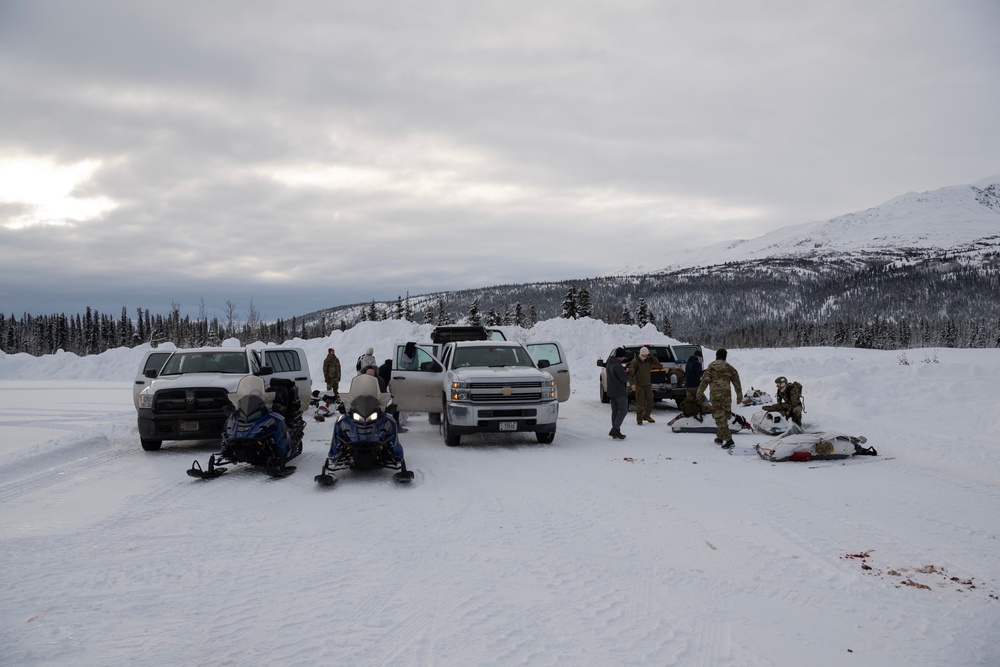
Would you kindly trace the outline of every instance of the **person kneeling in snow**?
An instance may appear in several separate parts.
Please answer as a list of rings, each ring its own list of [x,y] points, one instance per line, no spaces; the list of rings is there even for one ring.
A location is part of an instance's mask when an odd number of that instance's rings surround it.
[[[797,382],[789,382],[785,376],[779,376],[775,381],[777,388],[777,403],[766,406],[762,409],[767,412],[778,412],[801,427],[803,410],[802,397],[802,385]]]

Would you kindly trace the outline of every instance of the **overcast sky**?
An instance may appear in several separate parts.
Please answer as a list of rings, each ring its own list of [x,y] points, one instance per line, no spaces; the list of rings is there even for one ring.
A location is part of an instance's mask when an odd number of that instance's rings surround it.
[[[222,315],[226,299],[245,313],[251,298],[264,318],[289,317],[328,306],[441,290],[597,276],[661,248],[665,265],[682,250],[862,210],[904,193],[978,181],[1000,170],[1000,0],[742,0],[417,2],[410,0],[177,1],[169,2],[0,0],[0,313],[80,313],[88,306],[117,315],[123,306],[166,312],[174,301],[188,314]]]

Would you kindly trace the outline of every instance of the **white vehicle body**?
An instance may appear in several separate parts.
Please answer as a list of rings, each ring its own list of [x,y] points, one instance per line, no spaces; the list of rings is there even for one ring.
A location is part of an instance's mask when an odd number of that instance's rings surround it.
[[[550,442],[555,434],[559,402],[567,400],[570,394],[569,369],[560,345],[554,342],[523,344],[511,341],[462,341],[447,343],[442,348],[432,344],[416,345],[414,358],[407,358],[405,345],[397,345],[390,386],[394,401],[401,410],[442,414],[446,444],[457,445],[462,435],[482,432],[533,431],[541,442]]]
[[[134,384],[133,393],[138,416],[140,438],[144,449],[156,451],[164,440],[206,439],[219,437],[241,379],[248,375],[264,375],[267,379],[280,378],[294,382],[301,405],[308,405],[311,393],[311,379],[304,351],[298,348],[268,348],[262,349],[209,347],[177,350],[160,359],[162,352],[152,351],[145,355]]]

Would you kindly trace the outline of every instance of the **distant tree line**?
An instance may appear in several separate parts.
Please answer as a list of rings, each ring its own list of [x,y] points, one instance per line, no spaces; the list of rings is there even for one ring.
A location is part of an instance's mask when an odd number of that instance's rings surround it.
[[[499,286],[415,296],[398,296],[394,301],[361,303],[322,310],[285,320],[266,321],[251,302],[242,321],[233,302],[227,301],[223,318],[206,316],[203,304],[197,317],[182,316],[176,302],[168,313],[155,315],[138,307],[132,318],[125,307],[117,317],[87,309],[83,315],[0,316],[0,349],[10,354],[18,352],[40,355],[62,350],[82,355],[98,353],[111,348],[169,341],[180,347],[213,345],[232,337],[244,344],[324,337],[362,322],[395,319],[437,325],[463,322],[488,326],[515,325],[528,328],[543,319],[590,317],[610,323],[653,325],[666,336],[711,347],[751,348],[756,347],[834,346],[884,349],[927,347],[1000,347],[1000,256],[988,254],[972,262],[945,255],[877,265],[856,265],[848,260],[819,263],[803,260],[734,263],[679,272]]]

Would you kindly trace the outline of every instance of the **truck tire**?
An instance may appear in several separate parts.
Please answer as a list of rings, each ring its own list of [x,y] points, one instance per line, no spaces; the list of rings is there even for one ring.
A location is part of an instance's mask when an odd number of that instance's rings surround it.
[[[441,413],[428,413],[428,420],[431,425],[441,425]]]
[[[549,444],[553,442],[555,434],[554,430],[553,432],[536,432],[536,437],[539,443],[544,444]]]
[[[443,413],[442,419],[445,445],[452,447],[460,445],[461,436],[452,432],[450,426],[446,413]]]
[[[601,403],[606,404],[610,402],[610,399],[607,394],[603,386],[599,384],[600,395],[600,399]]]
[[[159,451],[162,445],[162,440],[156,440],[144,438],[140,438],[140,442],[143,450],[148,451]]]

